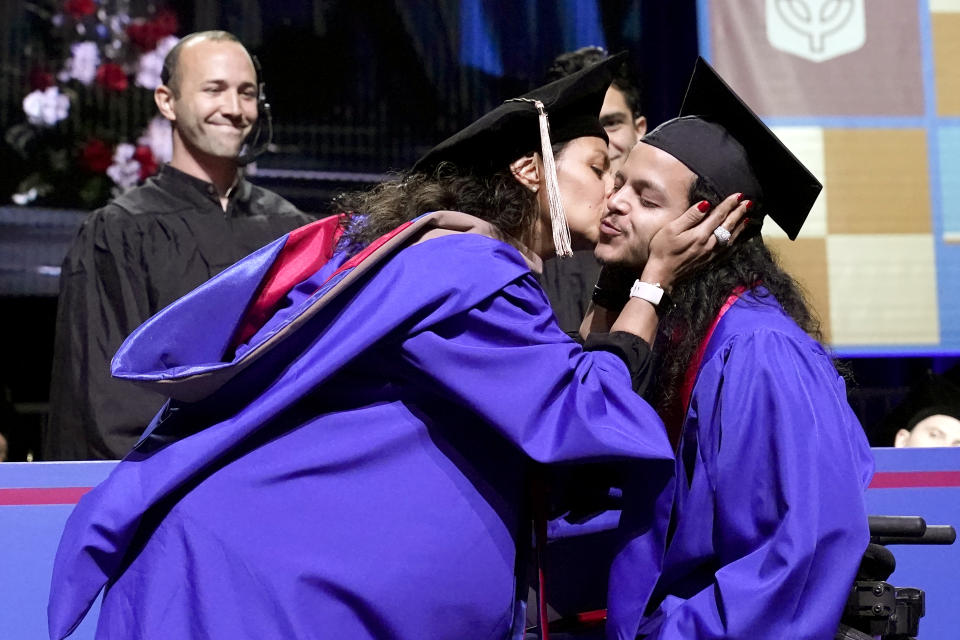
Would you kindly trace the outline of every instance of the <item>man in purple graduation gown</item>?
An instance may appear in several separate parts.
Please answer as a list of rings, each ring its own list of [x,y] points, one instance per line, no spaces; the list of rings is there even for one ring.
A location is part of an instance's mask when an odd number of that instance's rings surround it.
[[[748,227],[720,258],[703,271],[672,287],[673,306],[663,315],[658,330],[659,378],[653,396],[677,448],[675,494],[671,518],[660,521],[669,541],[664,557],[626,543],[611,567],[607,634],[609,638],[675,640],[832,639],[869,536],[863,496],[874,466],[864,433],[847,403],[844,381],[816,339],[816,323],[793,280],[778,267],[763,244],[758,225],[766,212],[794,239],[822,187],[707,65],[700,60],[680,115],[645,136],[630,154],[604,220],[597,255],[602,261],[642,265],[650,238],[665,223],[699,200],[714,201],[740,191],[755,204]],[[629,533],[645,515],[624,490],[625,509],[620,526]],[[650,600],[644,597],[643,571],[662,560],[662,572]],[[729,242],[728,229],[719,228],[718,239]]]
[[[441,210],[408,221],[360,250],[338,239],[341,228],[335,217],[303,227],[256,252],[151,318],[127,340],[113,360],[113,373],[172,398],[134,449],[105,481],[81,500],[66,527],[56,559],[48,614],[52,639],[71,633],[105,585],[97,638],[518,638],[524,633],[525,552],[531,544],[526,474],[532,463],[617,460],[645,475],[644,519],[632,544],[662,554],[663,535],[648,524],[666,515],[674,463],[662,424],[654,411],[634,391],[628,354],[585,350],[560,330],[536,277],[540,258],[486,219]],[[534,95],[550,115],[554,136],[603,135],[596,116],[610,76],[589,69]],[[491,151],[507,141],[519,157],[540,147],[537,110],[530,101],[504,105],[472,131]],[[453,171],[448,168],[431,176],[414,176],[387,187],[409,195],[421,184],[434,191]],[[497,208],[508,204],[514,177],[500,169]],[[646,598],[656,574],[646,570],[637,594]],[[462,197],[483,197],[482,187],[462,192]],[[565,126],[578,120],[585,132]]]

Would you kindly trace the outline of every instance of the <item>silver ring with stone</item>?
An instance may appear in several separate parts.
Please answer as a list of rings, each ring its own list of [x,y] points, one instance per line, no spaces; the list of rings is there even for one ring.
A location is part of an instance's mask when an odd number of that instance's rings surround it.
[[[731,236],[731,232],[722,226],[718,226],[713,232],[713,234],[716,238],[720,245],[725,246],[729,244]]]

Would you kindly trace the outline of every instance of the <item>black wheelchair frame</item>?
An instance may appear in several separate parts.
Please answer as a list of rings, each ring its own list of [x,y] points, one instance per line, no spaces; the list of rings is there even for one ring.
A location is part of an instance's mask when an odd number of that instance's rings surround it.
[[[955,527],[947,525],[928,525],[921,516],[869,516],[871,540],[861,562],[856,579],[849,595],[835,640],[914,640],[919,631],[920,619],[925,615],[925,593],[921,589],[910,587],[895,587],[886,581],[896,568],[895,556],[886,546],[904,544],[949,545],[956,541]]]

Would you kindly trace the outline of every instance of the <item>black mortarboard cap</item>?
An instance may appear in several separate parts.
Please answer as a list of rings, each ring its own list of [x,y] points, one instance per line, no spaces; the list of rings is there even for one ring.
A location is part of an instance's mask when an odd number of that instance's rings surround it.
[[[581,137],[598,137],[607,142],[609,138],[598,120],[605,94],[610,85],[614,71],[622,64],[626,54],[621,53],[531,91],[518,98],[508,100],[435,147],[415,163],[412,172],[431,173],[440,163],[450,162],[462,169],[491,172],[508,167],[510,163],[533,151],[541,152],[543,162],[554,246],[558,257],[573,256],[570,233],[560,196],[552,145]]]
[[[791,239],[795,239],[823,186],[811,173],[724,81],[706,61],[699,57],[690,81],[679,117],[665,123],[645,135],[641,141],[665,151],[679,160],[700,177],[722,197],[740,191],[759,204],[762,211],[772,217]]]
[[[543,105],[549,120],[551,143],[559,143],[586,136],[608,139],[598,119],[605,94],[618,67],[625,59],[627,53],[620,53],[572,74],[537,88],[523,95],[521,100],[508,100],[434,147],[414,164],[412,172],[429,172],[442,162],[448,161],[463,169],[498,170],[530,152],[542,150],[538,119],[538,111],[532,101],[539,100]]]

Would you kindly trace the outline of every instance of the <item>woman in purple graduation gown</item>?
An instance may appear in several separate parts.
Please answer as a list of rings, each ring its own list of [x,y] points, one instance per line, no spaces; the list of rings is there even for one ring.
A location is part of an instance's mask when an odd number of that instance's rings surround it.
[[[97,638],[513,638],[523,636],[526,587],[521,568],[530,539],[526,475],[532,463],[614,460],[640,467],[648,479],[649,518],[662,515],[673,466],[663,424],[633,390],[644,369],[645,337],[651,335],[657,319],[650,303],[632,300],[609,336],[588,341],[589,351],[559,330],[536,276],[542,254],[570,250],[564,207],[574,230],[598,223],[609,182],[606,139],[597,117],[615,58],[504,104],[426,155],[403,180],[385,184],[360,199],[362,216],[318,221],[265,247],[161,312],[132,334],[113,360],[113,373],[172,398],[135,448],[104,483],[85,496],[70,517],[57,554],[48,614],[52,639],[68,636],[105,586]],[[654,252],[642,277],[668,286],[681,261],[700,260],[713,244],[702,241],[734,207],[719,206],[702,227],[693,224],[704,215],[693,208]],[[636,543],[661,548],[664,542],[652,534]],[[552,146],[566,143],[554,159]]]

